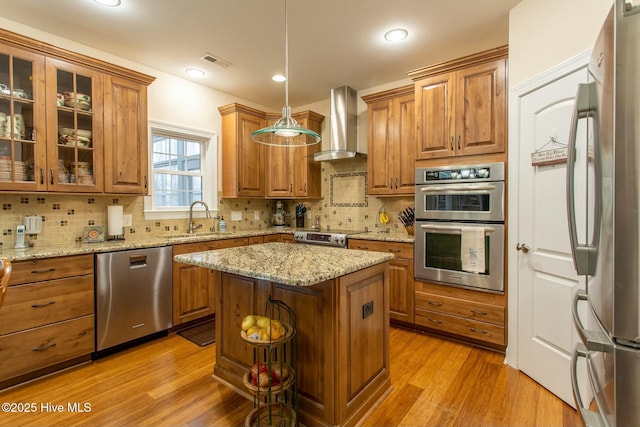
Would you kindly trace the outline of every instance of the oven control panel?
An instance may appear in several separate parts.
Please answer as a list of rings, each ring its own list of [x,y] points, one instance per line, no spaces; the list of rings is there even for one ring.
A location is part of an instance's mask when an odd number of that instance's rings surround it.
[[[504,181],[504,163],[499,163],[492,163],[477,165],[466,165],[426,168],[420,168],[416,169],[416,184],[430,184],[454,181],[458,182],[481,181]]]

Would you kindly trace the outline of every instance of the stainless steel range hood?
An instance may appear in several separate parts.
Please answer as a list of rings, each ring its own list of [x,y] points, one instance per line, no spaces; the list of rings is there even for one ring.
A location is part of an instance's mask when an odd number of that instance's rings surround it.
[[[365,154],[357,152],[357,91],[345,85],[331,90],[330,107],[331,136],[329,149],[314,154],[314,161],[332,161],[344,159],[348,159]]]

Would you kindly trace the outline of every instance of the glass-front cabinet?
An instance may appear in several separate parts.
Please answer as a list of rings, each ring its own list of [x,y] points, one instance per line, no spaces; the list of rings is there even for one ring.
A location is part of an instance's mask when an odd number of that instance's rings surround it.
[[[44,178],[40,173],[46,160],[46,145],[44,103],[44,56],[6,46],[0,46],[0,190],[21,190],[30,191],[46,189]]]
[[[46,96],[47,110],[47,183],[49,191],[82,192],[99,192],[103,190],[103,97],[102,74],[87,68],[48,58],[46,64],[47,92]]]

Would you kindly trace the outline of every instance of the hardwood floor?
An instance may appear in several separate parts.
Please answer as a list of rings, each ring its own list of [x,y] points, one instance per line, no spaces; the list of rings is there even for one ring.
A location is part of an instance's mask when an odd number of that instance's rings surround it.
[[[4,405],[0,420],[1,426],[240,426],[253,404],[211,379],[215,345],[202,348],[177,335],[171,335],[139,346],[0,393],[0,402],[13,403],[18,412],[6,412]],[[581,426],[578,415],[574,410],[525,375],[503,364],[504,355],[396,328],[391,328],[390,344],[392,391],[382,403],[361,423],[366,426]],[[74,403],[85,412],[70,410]]]

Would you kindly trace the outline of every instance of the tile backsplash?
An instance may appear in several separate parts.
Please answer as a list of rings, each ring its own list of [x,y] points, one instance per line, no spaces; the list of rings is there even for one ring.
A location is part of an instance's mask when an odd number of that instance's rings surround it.
[[[168,220],[145,220],[143,209],[143,197],[135,196],[38,194],[10,194],[1,194],[0,227],[1,231],[0,248],[14,248],[17,225],[21,224],[25,215],[38,215],[43,217],[42,233],[26,236],[34,246],[64,245],[82,241],[83,228],[87,226],[104,225],[106,231],[107,217],[107,206],[112,205],[123,205],[124,215],[132,215],[132,227],[125,227],[125,239],[130,240],[142,240],[146,238],[186,232],[188,219]],[[365,158],[322,163],[322,200],[283,200],[285,210],[291,215],[291,226],[295,226],[295,208],[298,203],[304,203],[307,208],[306,227],[310,227],[316,215],[320,216],[321,230],[341,229],[381,231],[385,228],[402,232],[404,228],[397,218],[397,213],[414,204],[413,196],[391,197],[366,196],[367,175]],[[228,231],[257,229],[270,227],[270,218],[275,209],[276,200],[254,199],[221,199],[219,194],[218,216],[224,216]],[[385,208],[392,220],[385,227],[378,223],[378,212]],[[197,218],[195,222],[207,230],[214,224],[212,219]],[[232,212],[240,214],[241,220],[232,220]],[[255,219],[255,211],[259,212],[260,220]]]

